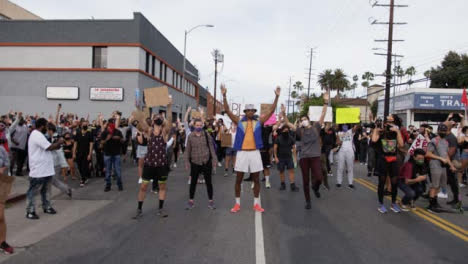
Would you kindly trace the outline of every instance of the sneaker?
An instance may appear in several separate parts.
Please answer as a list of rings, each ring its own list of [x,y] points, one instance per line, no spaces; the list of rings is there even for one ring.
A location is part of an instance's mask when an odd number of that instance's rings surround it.
[[[338,188],[341,188],[341,184],[336,184],[337,189]]]
[[[236,203],[232,209],[231,208],[231,213],[238,213],[236,212],[240,211],[240,204]]]
[[[152,191],[154,194],[157,194],[159,190],[158,188],[153,188]]]
[[[215,201],[209,201],[208,208],[212,210],[215,210],[216,208],[214,202]]]
[[[400,206],[401,211],[407,212],[410,211],[411,207],[410,205],[406,205],[401,203],[399,203],[399,208]]]
[[[299,190],[300,189],[296,187],[295,183],[291,183],[290,190],[291,188],[291,192],[298,192]]]
[[[325,190],[329,191],[330,189],[331,188],[327,185],[322,185]]]
[[[391,205],[391,210],[396,213],[400,213],[401,212],[401,208],[395,203]]]
[[[367,177],[371,177],[372,175],[373,174],[369,171],[367,174]]]
[[[228,172],[229,171],[225,170],[224,177],[228,177],[229,175],[228,176]]]
[[[71,200],[72,198],[72,189],[70,188],[68,188],[67,195],[68,195]]]
[[[177,164],[175,162],[173,166],[175,168],[177,168]]]
[[[271,184],[268,180],[265,184],[265,186],[268,190],[269,189],[271,188]]]
[[[161,217],[162,218],[167,218],[168,216],[168,214],[164,211],[166,210],[160,209],[159,209],[157,213],[157,215]]]
[[[55,209],[51,207],[50,207],[46,209],[43,209],[44,213],[49,214],[55,214],[57,213]]]
[[[123,191],[123,186],[121,185],[119,186],[118,187],[118,191]]]
[[[316,198],[320,198],[321,196],[320,192],[318,191],[320,190],[314,190],[314,195],[315,193]]]
[[[83,188],[85,186],[84,183],[80,183],[80,187]]]
[[[378,211],[383,214],[387,213],[387,209],[386,208],[383,204],[378,207]]]
[[[110,186],[106,186],[104,190],[104,192],[108,192],[112,189],[111,188]]]
[[[448,194],[447,193],[439,192],[437,196],[439,197],[437,198],[446,199],[448,198]]]
[[[464,188],[467,186],[465,184],[461,183],[459,184],[459,188]]]
[[[282,182],[279,190],[281,191],[286,190],[286,186],[284,182]]]
[[[38,220],[39,218],[39,216],[34,212],[28,212],[26,216],[27,219],[34,220]]]
[[[143,182],[142,178],[139,178],[138,183],[139,184],[141,184]]]
[[[191,180],[190,177],[187,183],[189,186],[191,184]]]
[[[194,201],[191,201],[189,200],[186,207],[186,210],[190,210],[194,208]]]
[[[426,208],[427,211],[434,213],[439,213],[443,212],[439,204],[434,204],[436,205],[430,205],[427,207]]]
[[[263,213],[264,211],[264,210],[258,203],[254,205],[253,210],[257,212]]]
[[[12,247],[5,241],[1,244],[0,245],[0,250],[4,253],[9,255],[14,253],[14,251],[13,247]]]
[[[142,210],[141,209],[137,209],[136,215],[132,217],[132,219],[136,219],[134,220],[141,218],[142,214]]]
[[[328,173],[328,177],[333,177],[333,175],[332,171],[329,171]]]
[[[353,190],[355,190],[355,186],[353,184],[349,184],[348,187],[349,188]]]
[[[221,162],[218,162],[218,167],[222,167],[222,166]]]
[[[310,210],[311,208],[311,202],[309,201],[307,201],[305,207],[306,210]]]

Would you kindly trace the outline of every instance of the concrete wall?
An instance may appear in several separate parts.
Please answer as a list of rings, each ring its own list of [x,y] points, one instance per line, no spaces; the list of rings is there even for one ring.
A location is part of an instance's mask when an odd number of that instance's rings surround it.
[[[0,113],[7,113],[10,109],[30,114],[39,113],[43,113],[47,116],[56,111],[57,103],[62,103],[64,112],[69,112],[76,113],[81,116],[86,116],[89,112],[93,119],[100,111],[106,116],[115,110],[120,110],[127,116],[134,110],[135,90],[138,84],[138,77],[141,73],[109,72],[49,72],[41,71],[31,72],[9,71],[0,71]],[[90,87],[120,87],[124,89],[124,101],[91,101],[89,98]],[[79,100],[48,100],[46,97],[46,86],[72,86],[79,87],[80,96]]]
[[[0,67],[21,67],[44,68],[92,68],[92,47],[6,47],[0,47]]]

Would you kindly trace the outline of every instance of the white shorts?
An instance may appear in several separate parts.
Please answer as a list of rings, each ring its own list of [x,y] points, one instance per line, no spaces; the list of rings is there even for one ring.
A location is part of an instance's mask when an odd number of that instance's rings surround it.
[[[147,146],[138,145],[137,148],[137,152],[136,154],[137,158],[145,158],[145,157],[147,153]]]
[[[237,154],[236,158],[235,171],[247,173],[252,173],[259,172],[264,170],[260,152],[259,150],[254,150],[256,151],[238,151]]]

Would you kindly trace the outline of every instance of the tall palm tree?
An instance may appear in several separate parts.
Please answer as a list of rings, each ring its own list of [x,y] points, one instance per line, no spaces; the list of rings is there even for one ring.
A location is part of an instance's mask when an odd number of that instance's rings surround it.
[[[318,84],[319,84],[322,90],[327,90],[331,88],[333,77],[334,79],[333,72],[331,69],[328,69],[323,72],[319,74],[318,80]]]
[[[295,105],[295,101],[298,96],[298,93],[296,91],[292,91],[290,96],[293,101],[293,110],[292,112],[294,117],[295,111],[294,109]]]
[[[405,72],[401,66],[396,66],[394,70],[396,75],[399,79],[398,83],[400,84],[402,81],[403,76],[404,78]]]
[[[427,78],[426,83],[426,88],[428,88],[429,82],[431,76],[431,72],[432,71],[428,70],[424,72],[424,76]]]
[[[370,82],[374,80],[374,74],[368,71],[364,73],[361,78],[362,79],[364,80],[361,85],[366,88],[366,91],[369,87],[370,85]]]
[[[321,86],[322,90],[336,90],[337,92],[337,97],[340,97],[340,92],[347,90],[350,88],[350,83],[348,79],[347,80],[347,75],[344,73],[342,69],[336,69],[333,71],[329,69],[328,69],[323,72],[324,73],[319,74],[318,83]]]
[[[415,67],[411,66],[412,67],[407,68],[405,72],[405,75],[409,76],[408,77],[408,84],[410,88],[412,83],[413,83],[412,78],[416,73],[416,71]]]
[[[298,97],[299,98],[300,93],[304,88],[303,83],[299,81],[295,81],[297,82],[293,84],[293,91],[291,93],[291,99],[292,97],[295,101]],[[295,113],[294,110],[294,105],[297,103],[295,102],[294,101],[293,108],[293,114]]]

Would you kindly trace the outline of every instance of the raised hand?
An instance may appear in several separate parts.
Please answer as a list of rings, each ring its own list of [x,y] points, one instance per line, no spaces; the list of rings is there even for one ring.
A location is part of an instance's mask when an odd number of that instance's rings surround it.
[[[286,108],[284,104],[281,104],[281,113],[285,113],[286,112]]]
[[[278,96],[280,96],[281,90],[280,86],[277,86],[275,91],[275,95]]]
[[[224,84],[221,84],[221,92],[223,96],[226,96],[227,90]]]

